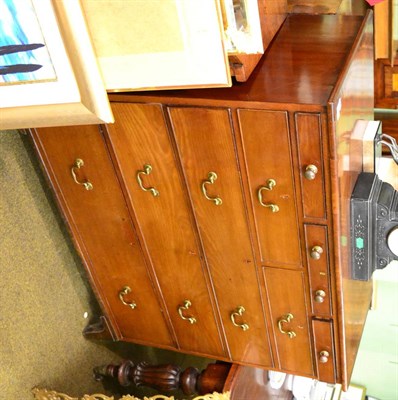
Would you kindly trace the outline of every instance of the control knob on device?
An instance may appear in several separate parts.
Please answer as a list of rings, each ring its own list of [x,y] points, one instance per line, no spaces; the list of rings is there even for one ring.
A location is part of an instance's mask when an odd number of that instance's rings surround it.
[[[388,234],[387,239],[387,243],[388,247],[395,256],[398,256],[398,226],[396,227],[394,227]]]

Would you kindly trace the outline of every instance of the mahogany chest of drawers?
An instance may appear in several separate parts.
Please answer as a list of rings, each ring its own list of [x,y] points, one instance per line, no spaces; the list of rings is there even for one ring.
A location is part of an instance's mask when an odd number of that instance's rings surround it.
[[[108,126],[82,126],[31,130],[32,137],[94,289],[116,339],[128,341],[312,377],[323,381],[348,383],[370,300],[370,283],[350,280],[348,208],[350,194],[361,167],[360,152],[352,132],[356,120],[373,118],[373,74],[372,19],[370,14],[365,17],[296,15],[289,17],[249,80],[232,88],[116,94],[110,95],[116,123]]]

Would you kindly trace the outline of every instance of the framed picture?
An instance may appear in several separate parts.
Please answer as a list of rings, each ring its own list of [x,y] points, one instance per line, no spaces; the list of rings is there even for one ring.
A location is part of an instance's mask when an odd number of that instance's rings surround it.
[[[107,91],[144,90],[179,88],[216,87],[232,86],[227,52],[225,46],[222,11],[218,0],[91,0],[82,0],[82,6]]]
[[[113,122],[113,116],[82,11],[79,0],[0,0],[0,130],[68,125],[107,123]]]

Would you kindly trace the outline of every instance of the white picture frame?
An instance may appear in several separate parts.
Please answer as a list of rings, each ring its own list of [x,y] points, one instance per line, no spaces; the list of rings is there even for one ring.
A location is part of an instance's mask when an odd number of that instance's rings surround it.
[[[219,0],[81,0],[83,10],[107,92],[165,89],[210,87],[228,87],[232,85],[227,51],[225,47],[222,14]]]
[[[44,41],[44,45],[49,55],[55,74],[47,79],[40,78],[36,79],[7,82],[0,82],[0,130],[72,125],[87,124],[110,123],[114,121],[107,94],[97,62],[79,0],[24,0],[32,5]],[[16,10],[12,17],[19,18],[19,25],[24,22],[32,24],[29,20],[33,14],[26,15],[28,7],[26,2],[18,16]],[[10,7],[15,6],[21,6],[21,0],[7,0]],[[4,60],[0,55],[0,66],[4,64]],[[0,19],[6,18],[4,13]]]

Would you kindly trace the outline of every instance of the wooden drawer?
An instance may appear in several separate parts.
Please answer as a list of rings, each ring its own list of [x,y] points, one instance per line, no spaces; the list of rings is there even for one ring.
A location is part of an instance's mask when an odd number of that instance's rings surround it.
[[[130,220],[130,216],[102,136],[97,126],[75,126],[77,127],[41,129],[31,132],[56,193],[59,202],[73,233],[77,245],[89,270],[89,274],[107,314],[120,332],[121,338],[140,342],[153,343],[175,347],[170,335],[146,268],[142,253]],[[81,166],[77,167],[75,162],[79,159],[83,160]],[[86,189],[89,181],[92,185],[91,191]],[[128,305],[133,303],[137,304],[135,309]],[[126,286],[130,287],[122,294],[123,288]],[[156,330],[152,325],[156,320]]]
[[[236,148],[230,121],[230,111],[225,109],[171,107],[168,110],[201,238],[210,270],[232,359],[271,367],[272,362],[261,299],[258,286],[258,279],[252,250],[236,152]]]
[[[172,149],[161,106],[153,104],[114,103],[112,107],[117,123],[108,126],[109,139],[114,150],[137,222],[138,228],[142,232],[143,243],[153,266],[168,308],[169,315],[176,333],[179,347],[182,349],[209,355],[222,357],[227,355],[224,351],[210,294],[206,282],[206,276],[201,259],[201,252],[193,230],[192,219],[188,206],[188,198],[183,189],[180,176]]]
[[[277,355],[280,369],[289,372],[313,376],[313,369],[311,353],[311,342],[309,330],[309,323],[306,312],[307,308],[305,299],[304,278],[303,273],[299,271],[273,268],[263,268],[268,298],[268,305],[270,309],[272,321],[272,329],[274,333],[277,349]]]
[[[312,311],[314,315],[328,317],[332,315],[331,302],[330,275],[329,266],[328,241],[327,231],[327,227],[318,225],[313,225],[305,224],[306,247],[307,261],[309,274],[311,298]]]
[[[250,190],[253,201],[253,208],[257,231],[257,243],[260,250],[261,263],[301,267],[300,246],[298,224],[294,190],[289,132],[286,112],[280,111],[246,110],[241,109],[238,112],[241,133],[249,179]]]
[[[299,167],[302,191],[302,197],[304,218],[318,219],[324,221],[326,217],[325,188],[325,183],[323,166],[322,135],[320,118],[320,114],[300,113],[296,113],[295,118],[297,134],[299,161]]]
[[[332,322],[317,320],[312,320],[315,349],[315,356],[317,372],[317,376],[320,381],[331,383],[335,383],[336,381],[335,354],[333,336]]]

